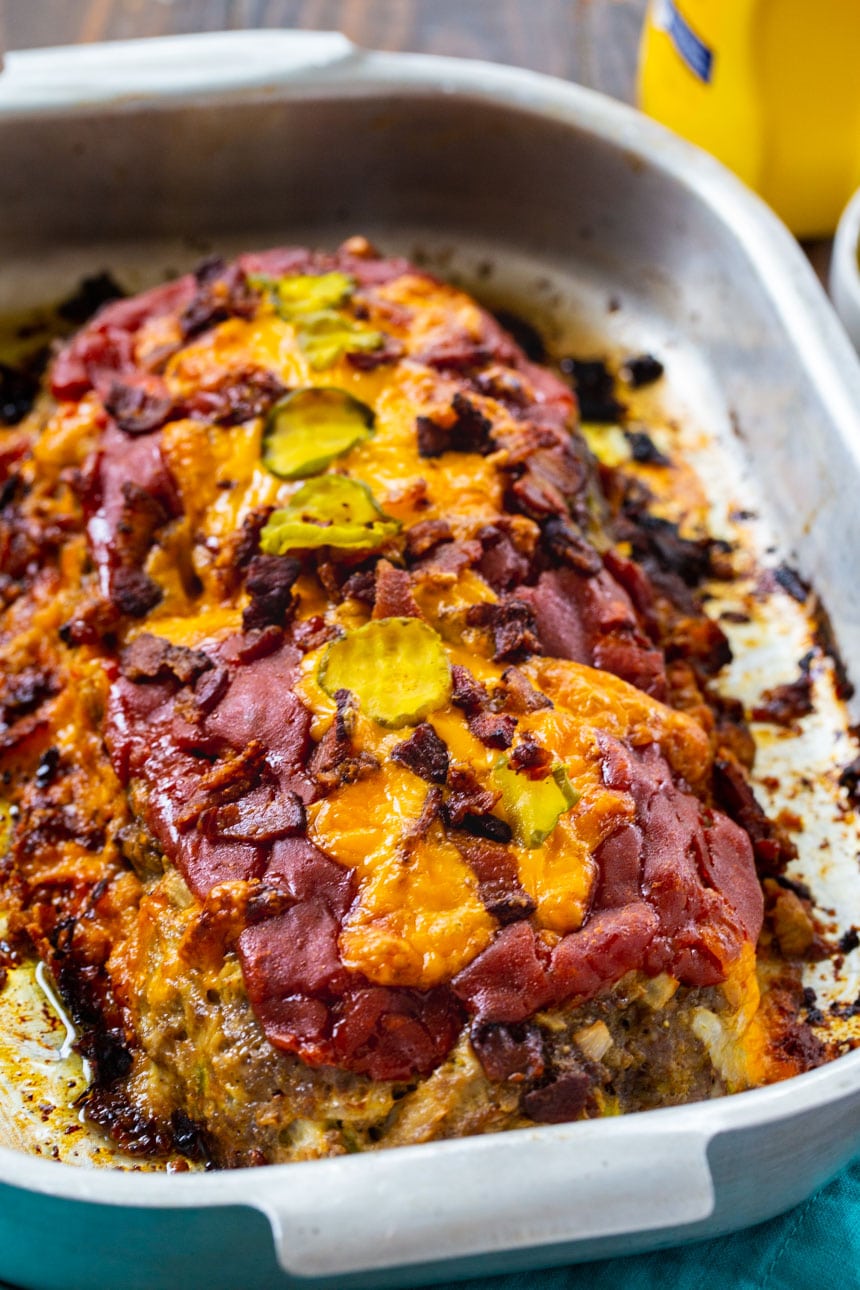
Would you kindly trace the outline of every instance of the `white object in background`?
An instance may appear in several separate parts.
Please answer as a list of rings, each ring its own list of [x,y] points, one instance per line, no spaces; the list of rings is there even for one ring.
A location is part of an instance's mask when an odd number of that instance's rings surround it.
[[[860,189],[854,195],[843,213],[837,229],[832,256],[829,283],[830,294],[836,309],[856,349],[860,352],[860,259],[857,254],[860,243]]]

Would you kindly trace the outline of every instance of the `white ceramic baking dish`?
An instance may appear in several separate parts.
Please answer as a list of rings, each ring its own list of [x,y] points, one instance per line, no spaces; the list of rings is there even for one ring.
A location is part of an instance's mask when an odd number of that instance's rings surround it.
[[[296,241],[325,245],[360,230],[389,251],[405,250],[572,338],[602,337],[620,347],[654,348],[667,358],[701,423],[723,440],[739,475],[757,481],[758,503],[780,544],[821,593],[846,662],[860,657],[860,603],[853,574],[860,543],[860,368],[802,254],[776,219],[717,164],[617,103],[559,81],[486,64],[361,52],[336,35],[259,31],[9,55],[0,86],[0,314],[60,298],[85,271],[118,267],[131,287],[191,262],[207,249]],[[784,1084],[715,1101],[626,1117],[233,1173],[172,1175],[77,1168],[0,1149],[0,1276],[17,1284],[45,1288],[277,1287],[311,1276],[333,1286],[405,1284],[627,1253],[709,1236],[763,1220],[799,1201],[839,1168],[860,1144],[860,1051]],[[860,906],[853,854],[843,857],[839,916],[843,925]]]

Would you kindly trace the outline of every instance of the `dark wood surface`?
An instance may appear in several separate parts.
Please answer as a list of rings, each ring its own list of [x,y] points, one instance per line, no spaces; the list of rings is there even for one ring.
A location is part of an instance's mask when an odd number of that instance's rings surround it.
[[[572,79],[629,101],[633,101],[637,47],[647,0],[6,0],[6,48],[11,49],[47,45],[214,30],[273,27],[341,30],[357,43],[376,48],[475,57],[519,65]]]

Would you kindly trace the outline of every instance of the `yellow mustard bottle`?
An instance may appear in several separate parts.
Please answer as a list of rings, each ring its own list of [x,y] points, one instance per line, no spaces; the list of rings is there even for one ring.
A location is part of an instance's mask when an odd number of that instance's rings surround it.
[[[650,115],[714,154],[767,200],[799,238],[831,235],[850,195],[860,184],[860,0],[650,0],[641,45],[638,88],[639,105]]]

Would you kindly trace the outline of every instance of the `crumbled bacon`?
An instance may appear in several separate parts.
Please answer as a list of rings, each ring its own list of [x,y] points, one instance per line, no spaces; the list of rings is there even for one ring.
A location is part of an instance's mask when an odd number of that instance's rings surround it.
[[[416,728],[410,738],[391,749],[391,758],[431,784],[443,785],[447,780],[449,767],[449,756],[447,747],[430,724],[425,722]]]
[[[136,682],[159,682],[174,679],[184,686],[194,682],[213,667],[212,660],[205,652],[174,644],[150,633],[142,633],[122,651],[120,662],[122,672],[130,680]]]
[[[111,600],[121,614],[136,618],[143,618],[158,605],[163,597],[163,590],[145,571],[122,565],[113,575],[111,591]]]
[[[210,327],[231,317],[250,318],[255,313],[259,298],[252,289],[244,272],[237,264],[228,265],[219,257],[211,257],[200,265],[195,274],[197,287],[194,296],[184,309],[179,320],[183,338],[188,340]]]
[[[256,417],[263,416],[286,392],[286,388],[271,371],[253,366],[225,374],[213,387],[206,386],[193,392],[183,400],[182,410],[185,416],[227,427],[242,424]]]
[[[372,618],[377,619],[391,617],[422,617],[421,612],[412,593],[412,580],[407,570],[395,568],[387,559],[381,559],[376,563],[374,604]]]
[[[245,584],[252,599],[243,612],[243,629],[249,631],[273,625],[281,626],[287,621],[295,607],[292,589],[301,572],[301,564],[296,560],[285,556],[271,555],[256,555],[249,562]]]
[[[355,751],[352,738],[357,709],[354,698],[349,691],[342,689],[335,692],[336,713],[332,723],[312,752],[308,765],[308,771],[316,783],[325,790],[330,790],[355,781],[369,769],[376,765],[374,759],[367,754]]]
[[[494,451],[495,445],[491,437],[492,422],[480,412],[476,405],[458,391],[453,397],[452,406],[453,416],[449,424],[437,422],[427,416],[419,416],[416,420],[416,430],[419,456],[425,458],[435,458],[448,451],[486,455]]]
[[[532,686],[523,673],[516,666],[509,666],[502,674],[499,689],[503,696],[505,710],[519,715],[553,707],[552,700]]]
[[[461,827],[468,817],[476,817],[488,814],[501,796],[500,790],[485,789],[470,769],[455,767],[450,770],[449,775],[450,792],[446,801],[446,814],[451,826]]]
[[[555,560],[567,565],[586,577],[598,574],[603,569],[603,562],[598,552],[582,535],[568,517],[559,515],[552,515],[543,522],[542,531],[544,544],[550,554]]]
[[[155,377],[148,377],[145,381],[139,380],[134,382],[114,380],[104,400],[106,409],[120,429],[126,434],[135,435],[147,434],[159,429],[175,414],[174,401],[165,383]]]
[[[518,661],[532,654],[542,653],[542,649],[533,610],[526,601],[512,597],[496,604],[484,603],[473,606],[467,613],[467,624],[475,626],[488,627],[492,635],[494,652],[493,656],[496,661]]]
[[[489,693],[484,686],[480,684],[468,670],[461,665],[455,664],[451,668],[452,680],[452,703],[463,710],[469,717],[491,708],[491,701]]]
[[[452,539],[453,533],[449,523],[441,519],[419,521],[405,533],[405,547],[407,556],[413,560],[419,559],[441,543]]]
[[[525,731],[508,759],[508,763],[511,769],[519,773],[523,773],[532,779],[541,779],[546,777],[552,767],[553,761],[552,753],[538,744],[533,733]]]
[[[489,712],[482,712],[468,718],[468,723],[471,733],[485,746],[496,749],[506,749],[510,747],[518,719],[508,714]]]
[[[477,877],[479,895],[487,911],[502,925],[528,918],[536,908],[536,902],[524,889],[520,883],[516,859],[512,852],[500,843],[484,837],[475,837],[461,831],[457,833],[454,839],[457,848]]]

